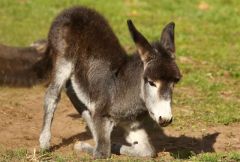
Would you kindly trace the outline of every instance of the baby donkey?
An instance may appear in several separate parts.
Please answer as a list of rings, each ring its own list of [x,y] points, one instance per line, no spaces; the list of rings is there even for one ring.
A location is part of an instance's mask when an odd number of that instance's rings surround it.
[[[45,96],[45,102],[44,106],[45,112],[43,126],[39,141],[41,149],[48,149],[50,145],[51,132],[50,131],[54,113],[56,109],[57,104],[60,99],[61,90],[65,89],[69,97],[86,122],[91,132],[96,145],[94,147],[86,143],[80,142],[75,145],[75,149],[87,152],[93,154],[94,158],[107,158],[111,156],[111,152],[134,156],[156,156],[156,152],[148,138],[142,119],[148,115],[161,126],[166,126],[172,122],[172,113],[171,109],[172,95],[174,84],[180,80],[181,75],[175,60],[174,27],[174,23],[169,23],[163,30],[160,40],[150,44],[144,36],[136,29],[131,20],[127,21],[128,27],[134,42],[136,43],[137,52],[128,56],[107,22],[100,14],[93,10],[83,7],[74,7],[63,11],[57,16],[53,22],[49,32],[48,41],[48,54],[45,55],[53,61],[51,80]],[[130,145],[111,144],[111,133],[115,125],[124,128],[126,135],[126,140]]]

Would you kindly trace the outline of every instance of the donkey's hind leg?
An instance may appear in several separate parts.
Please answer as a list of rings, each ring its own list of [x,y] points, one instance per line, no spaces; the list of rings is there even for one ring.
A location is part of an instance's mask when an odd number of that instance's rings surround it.
[[[39,140],[41,149],[49,149],[51,136],[51,132],[50,132],[53,116],[58,102],[60,98],[60,94],[63,87],[67,80],[69,79],[72,72],[73,67],[71,62],[66,60],[65,58],[60,58],[56,60],[56,66],[54,70],[54,72],[52,80],[49,86],[45,95],[44,104],[44,109],[45,111],[44,116],[43,125]]]
[[[126,140],[131,146],[122,145],[114,144],[112,146],[112,153],[120,154],[125,155],[131,156],[148,157],[154,157],[156,156],[156,152],[154,148],[148,138],[148,136],[144,128],[143,128],[139,125],[135,123],[132,125],[124,126],[126,133],[125,138],[126,136]]]

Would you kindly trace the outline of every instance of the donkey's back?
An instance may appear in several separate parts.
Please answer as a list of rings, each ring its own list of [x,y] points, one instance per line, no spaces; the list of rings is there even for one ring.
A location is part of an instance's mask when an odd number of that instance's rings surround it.
[[[95,11],[91,9],[83,7],[74,7],[64,11],[56,17],[51,27],[49,34],[49,44],[55,55],[65,55],[64,57],[70,59],[74,59],[78,62],[85,62],[89,60],[96,59],[100,59],[107,62],[111,64],[111,68],[114,69],[121,65],[125,57],[125,53],[118,40],[111,28],[105,19],[99,14]]]

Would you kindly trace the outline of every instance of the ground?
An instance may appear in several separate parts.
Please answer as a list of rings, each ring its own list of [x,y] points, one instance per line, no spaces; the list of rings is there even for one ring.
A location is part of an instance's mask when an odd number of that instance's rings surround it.
[[[4,88],[0,89],[0,100],[1,104],[0,115],[0,147],[3,151],[22,148],[26,149],[30,158],[34,151],[39,149],[39,144],[38,139],[42,124],[43,112],[42,106],[45,87],[43,86],[38,86],[31,89],[14,89]],[[197,127],[179,128],[174,125],[164,128],[160,128],[150,123],[148,127],[152,127],[150,135],[158,152],[159,159],[187,159],[196,154],[207,152],[219,152],[240,151],[240,131],[236,131],[240,129],[240,123],[235,123],[227,125],[216,125],[207,127],[200,123]],[[52,128],[52,151],[56,154],[66,155],[70,155],[74,153],[73,146],[76,141],[85,141],[94,144],[91,135],[88,131],[84,122],[74,108],[64,93],[63,94],[59,106],[56,112]],[[122,141],[122,133],[115,129],[112,139],[116,142]],[[76,154],[81,160],[81,153]],[[90,158],[86,154],[83,158]],[[125,158],[121,156],[117,158]]]
[[[155,40],[159,39],[162,27],[171,21],[175,21],[176,27],[175,37],[177,62],[183,75],[182,80],[175,87],[173,99],[174,123],[168,127],[159,129],[154,125],[149,125],[152,130],[151,134],[159,154],[158,161],[240,161],[240,87],[240,35],[240,21],[239,17],[240,11],[240,0],[188,0],[184,1],[176,0],[171,1],[167,0],[123,0],[113,1],[100,0],[96,1],[88,0],[64,0],[60,1],[54,0],[16,0],[12,1],[6,0],[0,0],[0,43],[16,46],[26,46],[37,39],[46,38],[52,20],[62,9],[74,5],[84,5],[95,9],[106,17],[123,46],[129,54],[136,49],[127,29],[126,20],[131,18],[138,29],[150,40]],[[42,107],[45,88],[42,84],[31,89],[0,87],[0,161],[18,161],[42,159],[51,159],[55,161],[75,161],[90,160],[90,156],[80,153],[73,153],[72,146],[76,140],[85,140],[92,143],[91,136],[85,128],[85,124],[77,114],[64,94],[55,116],[52,133],[53,137],[52,141],[53,151],[49,153],[34,153],[34,149],[38,150],[38,139],[42,122],[43,111]],[[134,161],[135,158],[114,155],[110,160],[121,160]],[[115,131],[112,141],[120,141],[122,136],[121,132]],[[141,159],[137,161],[152,160],[156,159]]]

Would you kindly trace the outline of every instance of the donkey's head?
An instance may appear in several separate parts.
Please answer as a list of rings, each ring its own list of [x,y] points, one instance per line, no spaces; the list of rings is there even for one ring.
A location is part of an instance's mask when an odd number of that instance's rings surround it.
[[[162,126],[166,126],[172,122],[172,113],[171,109],[172,93],[175,82],[176,83],[181,79],[181,75],[178,67],[175,62],[175,58],[174,29],[174,23],[170,23],[163,29],[162,34],[160,40],[156,42],[151,45],[143,35],[136,29],[131,20],[128,20],[128,27],[132,37],[136,45],[139,54],[144,66],[142,78],[141,96],[148,110],[150,115],[156,122]]]

